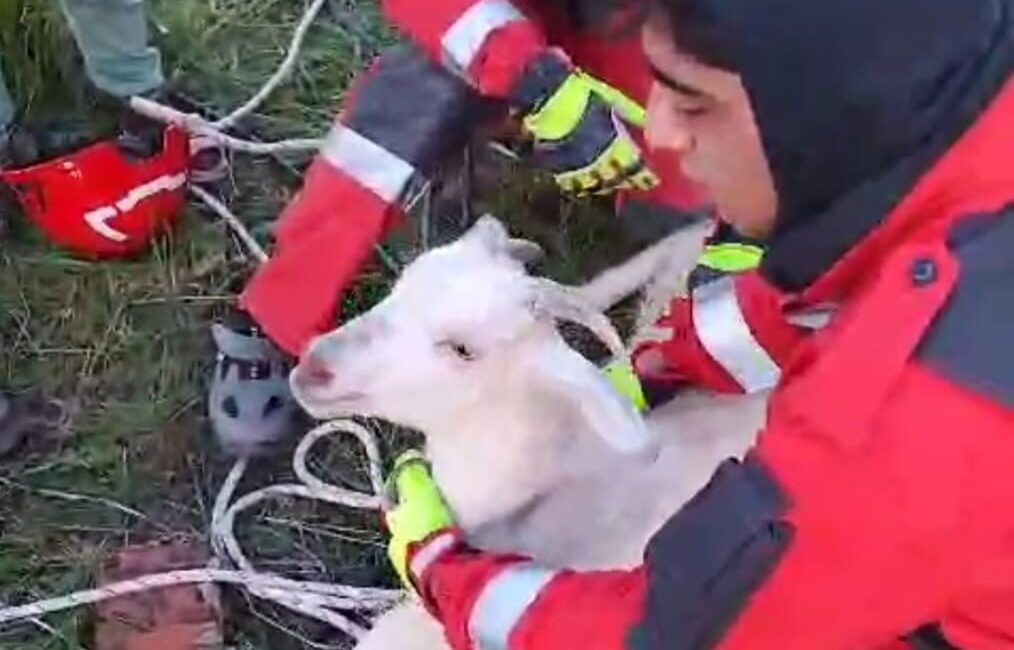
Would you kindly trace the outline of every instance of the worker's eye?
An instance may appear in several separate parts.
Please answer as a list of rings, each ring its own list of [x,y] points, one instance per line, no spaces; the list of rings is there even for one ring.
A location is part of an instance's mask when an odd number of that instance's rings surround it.
[[[673,107],[675,111],[685,118],[692,118],[699,117],[708,113],[712,107],[710,102],[699,100],[684,100],[675,102]]]
[[[681,116],[685,118],[692,118],[699,117],[708,113],[714,106],[714,101],[707,97],[699,96],[686,96],[674,93],[671,105],[673,109]]]
[[[438,347],[448,353],[452,354],[459,359],[465,361],[474,361],[477,357],[475,350],[470,346],[460,341],[452,339],[447,339],[438,343]]]
[[[688,106],[677,109],[680,114],[683,118],[695,118],[700,117],[708,113],[708,107],[704,106]]]

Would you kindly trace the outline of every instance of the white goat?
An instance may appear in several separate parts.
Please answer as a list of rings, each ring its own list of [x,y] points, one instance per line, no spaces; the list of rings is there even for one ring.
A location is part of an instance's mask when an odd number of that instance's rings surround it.
[[[600,370],[566,345],[555,328],[559,319],[580,322],[616,348],[619,340],[599,310],[647,284],[653,277],[691,268],[702,243],[703,227],[673,236],[587,285],[581,293],[526,274],[524,264],[538,247],[512,238],[498,221],[487,216],[459,241],[424,254],[408,267],[387,298],[369,312],[317,340],[291,378],[296,397],[315,417],[328,418],[357,414],[377,416],[424,431],[435,476],[471,543],[482,549],[526,553],[547,565],[580,569],[620,568],[638,564],[649,537],[703,485],[721,460],[744,453],[762,422],[765,399],[685,394],[642,419],[603,379]],[[441,650],[447,648],[438,625],[415,603],[406,603],[383,615],[358,647],[362,650]]]

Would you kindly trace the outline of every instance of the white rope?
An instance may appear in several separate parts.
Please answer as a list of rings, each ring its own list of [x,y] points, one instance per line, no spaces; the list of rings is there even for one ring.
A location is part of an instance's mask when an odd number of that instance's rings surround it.
[[[304,598],[307,603],[314,603],[321,593],[337,586],[332,584],[293,580],[266,574],[253,574],[241,571],[214,569],[187,569],[145,576],[75,593],[60,597],[42,600],[34,603],[0,609],[0,625],[40,616],[152,590],[191,584],[219,583],[246,586],[254,585],[291,592],[294,599]],[[373,590],[379,592],[371,598],[366,598],[360,593],[349,596],[344,602],[344,608],[362,611],[376,611],[388,607],[392,600],[381,590]]]
[[[391,505],[386,499],[379,448],[373,433],[363,426],[351,420],[336,420],[319,426],[312,430],[302,439],[295,452],[293,462],[293,469],[298,478],[322,499],[337,504],[363,509],[387,509]],[[365,449],[368,461],[367,469],[373,493],[368,495],[330,485],[313,475],[306,466],[306,459],[309,452],[316,443],[325,437],[337,433],[349,433],[356,437]]]
[[[189,189],[196,196],[208,207],[213,210],[240,239],[254,257],[260,264],[268,261],[268,255],[236,215],[232,212],[217,198],[199,185],[191,185]]]
[[[205,137],[227,149],[255,155],[268,155],[286,152],[315,151],[319,149],[322,139],[293,139],[267,143],[245,140],[225,134],[212,123],[195,113],[186,113],[144,97],[135,96],[130,99],[130,106],[136,112],[157,121],[174,125],[193,135]]]
[[[359,509],[378,509],[386,505],[379,448],[372,432],[352,420],[340,420],[323,424],[308,432],[294,452],[293,469],[301,483],[270,486],[253,491],[233,501],[233,496],[248,466],[246,458],[236,462],[224,482],[213,508],[211,539],[218,560],[236,565],[238,570],[211,568],[181,570],[145,576],[38,602],[0,609],[0,626],[10,623],[146,591],[189,584],[223,583],[241,586],[252,596],[279,604],[294,612],[327,623],[357,640],[367,631],[351,620],[344,612],[379,613],[399,601],[406,595],[401,591],[290,579],[258,571],[243,551],[234,533],[235,520],[239,514],[269,499],[294,496]],[[358,438],[365,450],[372,493],[364,493],[328,484],[314,475],[307,467],[307,456],[315,444],[325,437],[333,434],[348,434]]]
[[[290,74],[295,65],[305,37],[324,4],[326,0],[315,0],[303,16],[292,38],[288,52],[283,62],[272,76],[253,97],[230,114],[214,123],[214,127],[220,130],[226,130],[232,127],[241,119],[258,108],[263,102]]]

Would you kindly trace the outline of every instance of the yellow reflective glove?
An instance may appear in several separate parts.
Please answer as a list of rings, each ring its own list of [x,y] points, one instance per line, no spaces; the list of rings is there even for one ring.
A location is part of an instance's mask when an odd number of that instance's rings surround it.
[[[523,125],[533,139],[534,154],[538,163],[552,173],[557,183],[564,192],[576,195],[602,195],[625,189],[650,189],[659,183],[657,177],[645,164],[641,150],[631,137],[624,122],[643,128],[646,120],[645,109],[619,90],[577,69],[571,69],[553,55],[548,55],[531,85],[544,91],[523,118]]]
[[[630,360],[622,359],[611,363],[603,369],[604,374],[614,388],[623,396],[628,399],[637,411],[643,412],[649,407],[640,381]]]
[[[432,476],[427,462],[420,452],[413,450],[400,455],[386,484],[388,492],[393,495],[396,506],[385,514],[385,522],[391,535],[388,547],[388,556],[404,586],[414,593],[416,589],[409,572],[411,545],[424,543],[440,531],[451,529],[456,525],[452,514]]]
[[[765,251],[762,247],[750,244],[734,242],[707,244],[698,260],[698,265],[723,273],[738,273],[755,269],[760,265]]]

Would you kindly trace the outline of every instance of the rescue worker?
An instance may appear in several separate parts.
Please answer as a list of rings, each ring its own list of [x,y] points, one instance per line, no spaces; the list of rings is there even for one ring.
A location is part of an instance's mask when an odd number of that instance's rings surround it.
[[[909,648],[1014,649],[1014,351],[1009,342],[1014,297],[1014,4],[1011,0],[781,0],[778,4],[724,0],[647,0],[642,42],[656,78],[647,110],[649,144],[679,152],[686,174],[705,185],[722,218],[741,233],[763,238],[768,246],[755,281],[766,285],[783,321],[805,321],[813,331],[786,338],[765,427],[745,459],[723,462],[709,483],[658,531],[636,569],[583,573],[541,566],[523,557],[480,553],[466,544],[422,461],[411,455],[394,470],[399,506],[388,515],[391,560],[408,585],[440,621],[454,650],[620,649],[641,650],[881,650]],[[710,320],[712,328],[745,327],[728,309],[731,321]]]

